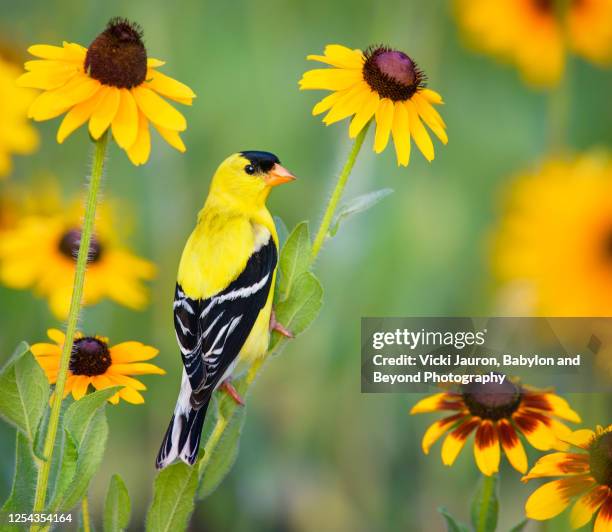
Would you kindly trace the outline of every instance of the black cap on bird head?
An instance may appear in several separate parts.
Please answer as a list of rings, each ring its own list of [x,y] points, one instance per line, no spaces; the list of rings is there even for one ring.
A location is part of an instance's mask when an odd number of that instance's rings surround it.
[[[249,150],[240,152],[240,154],[250,162],[256,173],[267,173],[273,168],[275,164],[280,164],[280,161],[277,156],[269,152],[261,151]]]

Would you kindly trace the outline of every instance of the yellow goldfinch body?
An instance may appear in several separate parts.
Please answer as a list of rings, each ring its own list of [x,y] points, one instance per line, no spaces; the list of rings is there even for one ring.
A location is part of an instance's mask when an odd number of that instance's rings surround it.
[[[198,221],[184,248],[179,267],[174,304],[175,330],[184,366],[181,388],[175,410],[158,455],[156,465],[161,469],[178,458],[192,465],[197,458],[203,421],[213,392],[236,371],[240,371],[265,354],[268,348],[270,319],[278,259],[278,238],[273,219],[265,205],[271,187],[295,179],[281,165],[277,157],[267,152],[248,151],[232,155],[221,164],[213,178],[206,202],[198,217]]]

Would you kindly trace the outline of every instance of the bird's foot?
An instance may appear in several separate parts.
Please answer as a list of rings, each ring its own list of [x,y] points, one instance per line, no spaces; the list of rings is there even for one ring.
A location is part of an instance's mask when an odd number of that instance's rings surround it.
[[[235,388],[231,383],[231,379],[227,378],[222,384],[221,387],[238,405],[242,406],[246,405],[243,399]]]
[[[270,331],[276,331],[283,336],[287,338],[294,339],[294,334],[280,323],[276,319],[275,313],[272,309],[270,317]]]

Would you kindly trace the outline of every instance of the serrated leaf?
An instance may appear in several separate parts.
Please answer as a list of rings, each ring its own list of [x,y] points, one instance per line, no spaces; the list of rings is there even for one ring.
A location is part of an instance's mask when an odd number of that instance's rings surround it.
[[[317,278],[310,272],[303,272],[296,280],[290,296],[287,300],[279,302],[275,308],[276,315],[276,319],[296,336],[303,332],[314,320],[318,314],[322,305],[323,288]],[[270,346],[270,350],[274,350],[282,337],[275,331],[271,337]]]
[[[32,511],[36,486],[38,470],[30,446],[29,442],[22,432],[17,431],[16,436],[16,447],[15,470],[13,478],[13,483],[10,494],[0,511],[0,515],[5,515],[8,513],[27,513]],[[0,530],[6,530],[3,525]]]
[[[180,462],[169,466],[160,472],[154,481],[154,497],[146,517],[146,532],[168,532],[178,530],[185,530],[194,507],[194,498],[198,483],[198,466],[190,467]]]
[[[117,391],[118,387],[112,387],[92,393],[73,403],[66,411],[63,422],[65,434],[61,465],[58,474],[54,496],[50,506],[51,511],[70,511],[82,498],[85,494],[91,479],[97,471],[102,460],[108,435],[108,426],[104,409],[107,401]]]
[[[393,189],[385,188],[358,196],[350,200],[340,207],[336,216],[329,229],[329,236],[333,237],[338,231],[340,224],[356,214],[361,213],[371,208],[386,197],[394,192]]]
[[[438,511],[443,517],[446,523],[447,527],[447,532],[469,532],[470,530],[468,526],[456,520],[444,507],[439,507]]]
[[[23,342],[18,347],[0,373],[0,415],[19,430],[23,432],[31,443],[34,439],[36,430],[49,398],[49,384],[44,371],[30,352],[27,344]]]
[[[238,406],[231,417],[220,441],[214,450],[209,456],[207,465],[202,474],[203,476],[198,492],[198,499],[203,499],[213,493],[227,475],[231,470],[235,462],[238,455],[240,438],[246,417],[246,408],[242,406]]]
[[[494,532],[497,525],[499,507],[499,503],[497,495],[497,475],[487,477],[483,477],[480,482],[471,504],[471,520],[475,532]]]
[[[280,301],[286,300],[290,295],[294,283],[301,274],[308,270],[310,264],[311,250],[311,245],[308,222],[305,221],[300,223],[293,229],[281,251],[279,265],[280,274],[279,285],[279,297]]]
[[[522,532],[525,528],[529,521],[528,519],[525,519],[511,529],[510,532]]]
[[[278,216],[274,216],[273,218],[277,233],[279,242],[279,245],[282,249],[289,235],[288,229],[283,219]]]
[[[127,528],[129,522],[131,510],[131,503],[128,492],[124,482],[120,476],[116,474],[111,478],[105,501],[103,520],[103,528],[104,532],[119,532]]]

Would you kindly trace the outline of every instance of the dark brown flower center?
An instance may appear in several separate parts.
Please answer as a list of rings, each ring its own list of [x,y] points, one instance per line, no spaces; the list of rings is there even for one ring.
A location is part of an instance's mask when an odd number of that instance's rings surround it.
[[[418,89],[424,87],[426,79],[423,73],[409,56],[400,51],[393,50],[384,46],[366,49],[365,55],[366,59],[363,68],[363,76],[368,85],[383,98],[388,98],[394,101],[401,101],[409,99]]]
[[[111,356],[107,344],[98,338],[90,337],[83,337],[74,342],[73,348],[69,364],[69,368],[73,374],[78,375],[94,376],[104,374],[111,364]]]
[[[76,260],[78,253],[81,240],[81,229],[71,229],[62,236],[58,245],[60,252],[67,257],[71,259]],[[94,263],[101,259],[102,251],[102,247],[96,237],[92,236],[90,243],[88,261],[90,263]]]
[[[87,52],[84,67],[90,76],[104,84],[122,88],[131,88],[140,84],[145,80],[147,71],[147,54],[142,39],[142,32],[137,25],[121,18],[115,18],[110,20],[106,28],[90,45]]]
[[[612,432],[606,432],[594,440],[589,449],[590,457],[590,469],[591,473],[597,482],[601,485],[606,485],[612,488]]]
[[[497,420],[504,418],[509,418],[517,409],[521,402],[521,393],[520,388],[507,379],[502,383],[471,383],[462,386],[461,390],[463,395],[463,399],[471,414],[484,419]]]

